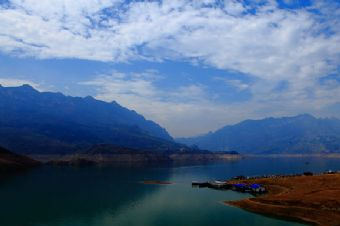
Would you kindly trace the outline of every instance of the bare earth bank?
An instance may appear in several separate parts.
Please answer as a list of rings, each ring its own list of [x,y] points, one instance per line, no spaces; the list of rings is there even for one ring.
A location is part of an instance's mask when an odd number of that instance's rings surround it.
[[[307,223],[312,225],[327,226],[340,226],[340,174],[322,174],[324,175],[306,176],[301,176],[281,177],[269,178],[251,179],[239,181],[237,183],[256,183],[261,184],[267,188],[268,192],[267,194],[253,198],[236,201],[225,201],[225,203],[234,206],[253,212],[273,217]]]

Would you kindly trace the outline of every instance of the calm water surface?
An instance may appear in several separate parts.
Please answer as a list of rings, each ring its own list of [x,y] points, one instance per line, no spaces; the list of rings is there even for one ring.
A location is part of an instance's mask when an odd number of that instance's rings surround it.
[[[236,175],[254,175],[288,173],[299,173],[306,170],[317,172],[328,170],[340,170],[340,159],[290,158],[253,158],[236,161],[203,165],[168,167],[170,166],[124,168],[110,167],[88,167],[84,168],[64,167],[44,167],[10,177],[0,178],[0,226],[7,226],[131,226],[172,226],[176,225],[191,226],[221,226],[232,225],[247,226],[251,225],[260,226],[268,225],[279,226],[293,226],[300,224],[273,219],[251,213],[232,207],[223,205],[221,201],[241,199],[249,195],[228,191],[220,191],[208,189],[191,188],[191,180],[199,180],[226,179]],[[145,185],[139,182],[144,180],[159,180],[175,182],[171,185]]]

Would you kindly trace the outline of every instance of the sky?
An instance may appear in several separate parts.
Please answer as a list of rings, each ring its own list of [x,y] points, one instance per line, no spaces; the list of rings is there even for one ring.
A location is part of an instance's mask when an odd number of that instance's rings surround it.
[[[40,91],[52,91],[74,96],[93,96],[98,99],[110,102],[114,100],[123,106],[132,109],[165,127],[173,137],[184,137],[198,135],[247,119],[288,116],[305,113],[309,113],[319,117],[340,117],[340,0],[166,0],[162,1],[100,0],[0,0],[0,84],[4,86],[17,86],[28,83]]]

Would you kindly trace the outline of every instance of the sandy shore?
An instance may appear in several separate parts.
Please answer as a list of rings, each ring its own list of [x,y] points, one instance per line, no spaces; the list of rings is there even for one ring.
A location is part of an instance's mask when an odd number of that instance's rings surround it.
[[[269,192],[265,195],[238,201],[225,201],[225,203],[234,206],[253,212],[273,217],[307,223],[312,225],[327,226],[340,226],[340,174],[324,174],[326,175],[306,176],[299,176],[276,178],[267,178],[243,180],[237,182],[248,183],[256,183],[264,185]]]

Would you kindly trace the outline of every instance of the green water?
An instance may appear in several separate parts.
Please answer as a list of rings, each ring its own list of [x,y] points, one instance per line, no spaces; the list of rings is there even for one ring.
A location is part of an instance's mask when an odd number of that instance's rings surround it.
[[[84,168],[64,167],[44,167],[20,174],[0,178],[0,226],[131,226],[172,226],[176,225],[191,226],[238,225],[243,226],[256,225],[291,226],[300,224],[269,218],[224,205],[222,201],[246,198],[249,195],[228,191],[220,191],[208,189],[191,188],[191,180],[198,180],[226,179],[239,174],[250,175],[258,175],[272,173],[294,173],[307,170],[320,171],[331,169],[336,170],[340,169],[340,160],[332,159],[263,159],[257,158],[225,163],[218,163],[206,165],[185,166],[125,167],[88,167]],[[159,180],[175,182],[171,185],[146,185],[139,182],[144,180]]]

